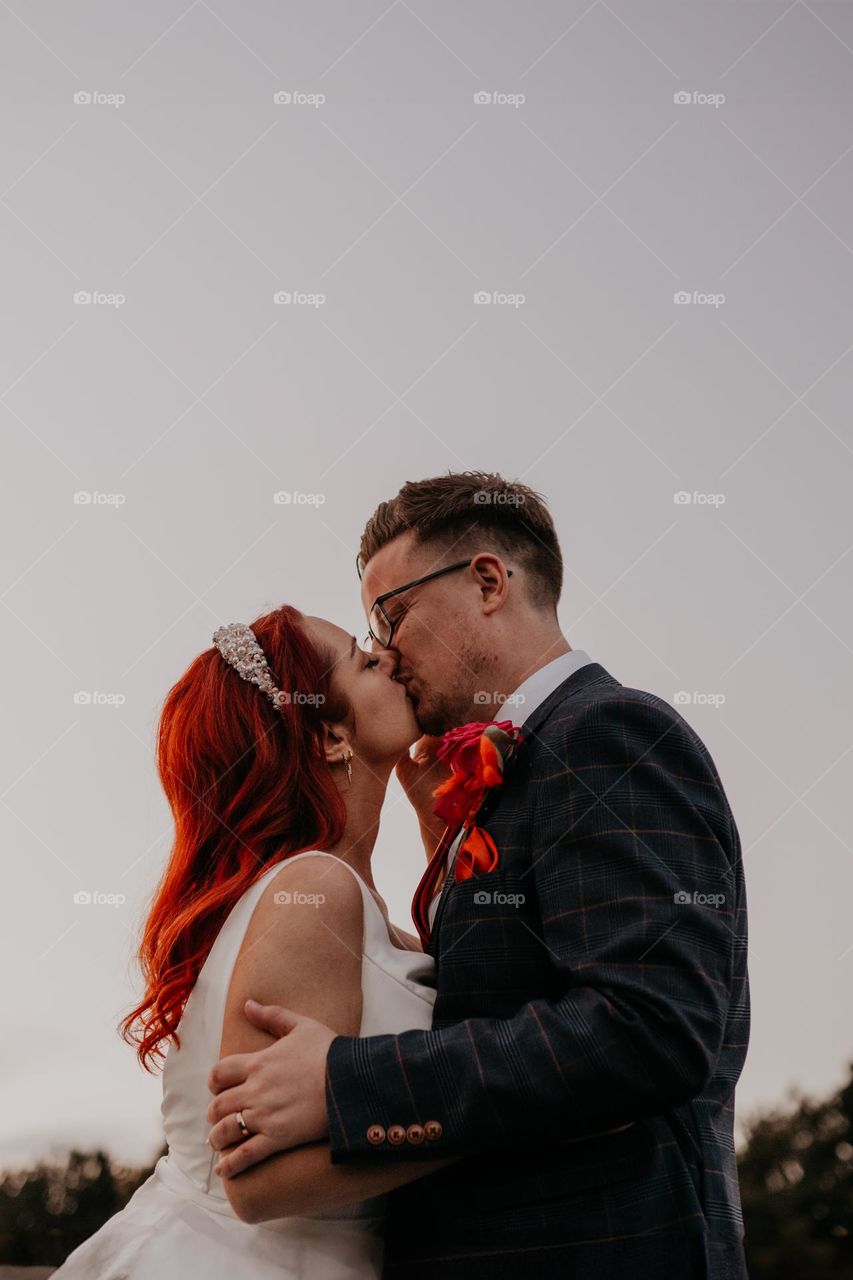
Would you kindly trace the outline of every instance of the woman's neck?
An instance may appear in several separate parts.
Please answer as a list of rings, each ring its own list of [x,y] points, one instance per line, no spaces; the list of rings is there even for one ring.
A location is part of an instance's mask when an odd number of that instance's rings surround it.
[[[352,783],[341,788],[346,807],[346,821],[342,836],[336,844],[328,846],[325,851],[333,854],[353,867],[371,889],[376,889],[373,881],[371,860],[379,830],[381,812],[386,794],[392,766],[380,770],[373,770],[361,763],[353,766]]]

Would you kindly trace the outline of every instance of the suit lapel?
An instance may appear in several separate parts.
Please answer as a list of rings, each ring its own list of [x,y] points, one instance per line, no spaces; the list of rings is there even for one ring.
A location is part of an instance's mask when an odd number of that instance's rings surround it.
[[[529,742],[534,737],[541,726],[565,700],[575,695],[587,686],[605,678],[616,684],[615,680],[600,664],[592,662],[586,665],[573,673],[552,691],[546,699],[535,708],[524,722],[523,726],[525,741]]]
[[[507,763],[504,773],[504,782],[508,778],[522,753],[536,736],[539,729],[562,703],[590,684],[605,678],[617,683],[599,663],[589,663],[566,678],[530,715],[522,725],[523,735],[522,742],[516,747]],[[436,942],[442,915],[454,883],[455,864],[445,877],[429,939],[429,951],[436,960]],[[503,790],[502,786],[488,790],[473,820],[474,824],[485,818],[499,798]]]

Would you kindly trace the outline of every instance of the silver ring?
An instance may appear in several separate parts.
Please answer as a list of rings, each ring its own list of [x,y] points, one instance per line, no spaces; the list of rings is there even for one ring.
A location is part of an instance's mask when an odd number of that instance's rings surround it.
[[[242,1111],[237,1111],[235,1114],[235,1118],[242,1134],[243,1138],[247,1138],[250,1136],[250,1132],[244,1121]]]

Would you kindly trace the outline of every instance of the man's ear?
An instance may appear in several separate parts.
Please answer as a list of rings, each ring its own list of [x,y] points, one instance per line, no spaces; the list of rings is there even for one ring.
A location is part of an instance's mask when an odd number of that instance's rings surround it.
[[[475,576],[481,595],[485,612],[490,614],[503,605],[507,598],[509,576],[502,558],[491,552],[482,552],[473,558],[470,567]]]

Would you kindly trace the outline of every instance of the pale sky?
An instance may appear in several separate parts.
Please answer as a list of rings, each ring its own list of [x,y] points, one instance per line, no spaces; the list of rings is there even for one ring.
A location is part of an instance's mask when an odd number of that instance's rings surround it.
[[[853,1054],[853,856],[850,814],[853,322],[850,228],[853,6],[840,3],[479,3],[239,4],[232,0],[54,5],[18,0],[0,12],[2,139],[0,395],[6,493],[2,508],[5,703],[1,810],[6,873],[0,939],[5,986],[1,1163],[14,1166],[72,1144],[148,1161],[161,1145],[159,1080],[144,1074],[114,1028],[138,991],[133,944],[169,849],[170,817],[152,766],[153,733],[164,694],[218,627],[288,601],[363,635],[354,558],[363,521],[406,480],[464,468],[496,469],[547,494],[567,562],[560,618],[568,637],[622,681],[674,701],[710,747],[743,838],[751,925],[752,1043],[737,1098],[741,1116],[798,1088],[821,1093],[838,1085]],[[404,928],[423,859],[415,825],[394,783],[376,854],[376,880]],[[119,903],[74,903],[79,891],[124,897]]]

